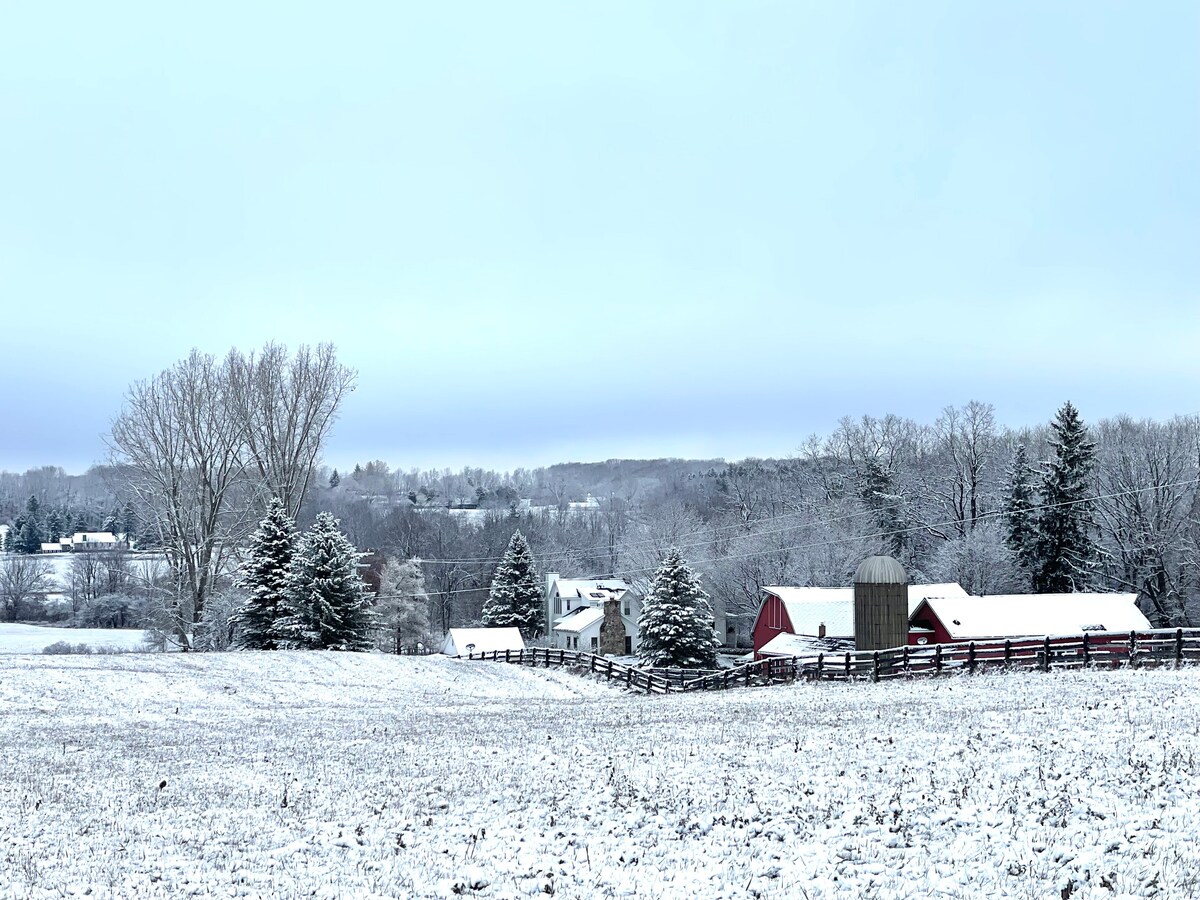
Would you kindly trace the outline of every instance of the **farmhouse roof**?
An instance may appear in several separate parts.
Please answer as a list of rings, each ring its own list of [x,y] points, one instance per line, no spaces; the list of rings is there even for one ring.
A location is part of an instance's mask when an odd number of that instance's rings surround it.
[[[954,640],[1052,635],[1077,635],[1089,631],[1107,631],[1120,632],[1149,629],[1151,625],[1136,605],[1136,593],[1075,593],[1059,594],[995,595],[980,597],[929,597],[923,602]],[[924,611],[919,609],[914,611],[920,617]]]
[[[829,588],[766,586],[762,590],[778,597],[783,604],[796,635],[818,635],[822,624],[826,627],[826,636],[852,638],[854,633],[853,588]],[[967,597],[965,590],[956,583],[908,585],[908,607],[910,615],[924,598],[942,596]]]
[[[571,579],[555,578],[551,589],[556,591],[560,598],[575,597],[592,600],[603,600],[630,590],[630,585],[622,579]]]
[[[604,610],[602,606],[582,606],[556,621],[553,631],[575,634],[581,633],[590,627],[602,621],[604,617]]]
[[[489,653],[494,651],[515,650],[523,650],[525,645],[518,628],[514,627],[505,628],[451,628],[443,645],[442,653],[448,656],[462,656],[471,653]]]

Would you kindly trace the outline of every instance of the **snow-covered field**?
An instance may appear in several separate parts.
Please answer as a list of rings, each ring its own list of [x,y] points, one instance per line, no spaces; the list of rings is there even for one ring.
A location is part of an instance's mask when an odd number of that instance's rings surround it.
[[[145,649],[144,630],[138,629],[60,628],[30,625],[2,623],[0,627],[0,654],[21,653],[40,653],[47,646],[60,642],[66,642],[73,645],[86,644],[94,650],[110,650],[133,651]]]
[[[570,673],[475,662],[342,654],[237,654],[83,657],[12,656],[0,662],[0,896],[90,896],[559,897],[1179,898],[1200,895],[1199,670],[998,674],[883,684],[804,684],[699,695],[629,696]]]

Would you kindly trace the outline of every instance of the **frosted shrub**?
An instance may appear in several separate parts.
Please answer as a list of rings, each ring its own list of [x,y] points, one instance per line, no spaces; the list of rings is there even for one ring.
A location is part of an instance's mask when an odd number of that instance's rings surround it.
[[[63,640],[54,643],[43,648],[42,653],[48,655],[89,655],[93,653],[92,647],[85,643],[71,644],[70,642]]]

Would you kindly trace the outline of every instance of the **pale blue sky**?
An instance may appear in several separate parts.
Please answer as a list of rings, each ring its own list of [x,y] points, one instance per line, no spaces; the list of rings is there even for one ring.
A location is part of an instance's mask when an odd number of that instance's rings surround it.
[[[382,457],[394,466],[528,465],[616,456],[788,454],[809,432],[828,433],[842,414],[897,412],[930,422],[944,405],[985,399],[1006,425],[1044,422],[1069,397],[1089,420],[1121,412],[1158,417],[1200,411],[1200,11],[1198,3],[698,3],[224,4],[0,3],[0,366],[0,469],[55,463],[76,471],[101,457],[104,433],[129,382],[155,373],[189,351],[332,340],[361,377],[327,453],[333,465]]]

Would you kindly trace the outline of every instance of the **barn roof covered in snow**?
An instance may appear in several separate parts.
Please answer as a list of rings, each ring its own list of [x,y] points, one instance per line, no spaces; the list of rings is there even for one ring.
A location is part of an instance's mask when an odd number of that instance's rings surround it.
[[[523,650],[525,645],[518,628],[514,627],[505,628],[451,628],[443,645],[442,653],[448,656],[464,656],[470,653],[489,653],[494,651]]]
[[[795,634],[817,636],[820,632],[820,626],[824,624],[827,637],[853,638],[854,633],[853,588],[829,588],[764,586],[764,592],[777,597],[782,601]],[[922,599],[938,596],[967,597],[965,590],[957,583],[908,585],[908,605],[910,616]]]
[[[924,600],[924,608],[915,610],[915,618],[922,619],[930,611],[954,640],[1053,635],[1078,635],[1084,632],[1146,630],[1151,625],[1136,605],[1136,595],[1131,593],[1074,593],[1059,594],[992,595],[981,597],[931,597]]]
[[[854,650],[854,641],[842,638],[820,638],[806,635],[779,633],[756,652],[762,656],[805,656],[823,653],[833,653]]]

